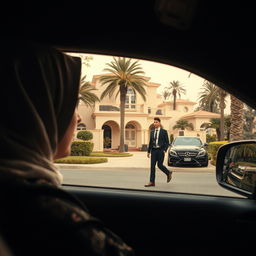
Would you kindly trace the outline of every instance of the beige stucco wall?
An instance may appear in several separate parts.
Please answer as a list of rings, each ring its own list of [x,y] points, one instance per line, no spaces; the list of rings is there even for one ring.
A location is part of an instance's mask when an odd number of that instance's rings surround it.
[[[94,146],[93,151],[103,151],[103,130],[101,129],[96,129],[92,130],[88,130],[91,131],[93,134],[93,140]]]
[[[90,107],[88,107],[83,103],[81,102],[79,105],[78,110],[78,114],[79,114],[81,118],[81,122],[85,124],[86,124],[86,128],[89,129],[94,129],[95,127],[95,123],[93,117],[92,119],[92,115],[94,111],[94,109]]]

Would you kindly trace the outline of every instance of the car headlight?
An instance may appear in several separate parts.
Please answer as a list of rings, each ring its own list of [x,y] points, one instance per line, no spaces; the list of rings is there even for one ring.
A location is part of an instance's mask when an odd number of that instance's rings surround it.
[[[170,155],[178,156],[177,155],[177,154],[174,150],[170,150]]]
[[[200,152],[199,150],[198,156],[205,156],[206,155],[206,151],[205,150],[201,150]]]

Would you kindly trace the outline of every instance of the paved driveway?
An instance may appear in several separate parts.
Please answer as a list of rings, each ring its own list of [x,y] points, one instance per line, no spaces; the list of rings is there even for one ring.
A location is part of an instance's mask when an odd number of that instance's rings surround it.
[[[91,164],[81,165],[83,164],[76,165],[72,165],[73,168],[78,168],[85,167],[89,169],[92,168],[103,168],[107,169],[109,168],[113,169],[118,168],[118,169],[122,168],[141,168],[147,170],[149,170],[150,166],[150,160],[147,156],[147,152],[129,152],[134,155],[130,157],[110,157],[108,158],[108,162],[104,163],[95,164]],[[175,171],[189,171],[202,172],[200,171],[207,172],[205,171],[213,172],[215,171],[215,167],[209,164],[209,166],[207,167],[191,167],[193,168],[185,167],[168,167],[167,162],[167,152],[166,154],[164,163],[166,167]],[[68,169],[69,167],[70,169],[70,165],[60,164],[59,165],[64,169],[66,165]]]

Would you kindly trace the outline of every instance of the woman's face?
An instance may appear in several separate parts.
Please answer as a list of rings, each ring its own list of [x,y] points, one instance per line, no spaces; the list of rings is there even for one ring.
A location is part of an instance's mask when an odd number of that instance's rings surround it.
[[[75,111],[70,122],[69,127],[68,127],[64,136],[58,145],[57,148],[56,155],[55,153],[54,159],[58,159],[69,155],[70,153],[71,148],[71,144],[75,130],[76,130],[77,124],[82,120],[77,112],[77,110],[75,110]]]

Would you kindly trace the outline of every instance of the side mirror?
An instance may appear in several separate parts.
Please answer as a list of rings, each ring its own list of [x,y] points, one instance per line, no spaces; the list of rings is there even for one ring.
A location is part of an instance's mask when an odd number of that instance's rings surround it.
[[[245,141],[233,142],[220,147],[217,154],[216,169],[216,174],[217,182],[223,187],[227,189],[249,198],[256,198],[256,141],[252,140],[247,140]]]

